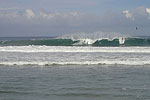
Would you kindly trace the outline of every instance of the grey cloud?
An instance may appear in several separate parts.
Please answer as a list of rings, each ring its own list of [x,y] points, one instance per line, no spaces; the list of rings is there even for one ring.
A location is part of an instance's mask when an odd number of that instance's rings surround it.
[[[123,11],[123,14],[125,14],[125,17],[128,19],[134,20],[134,17],[132,13],[126,10],[127,11]]]
[[[11,8],[0,8],[0,10],[5,10],[3,11],[12,10],[19,10],[21,8],[13,7]]]
[[[78,12],[57,12],[51,13],[40,11],[35,11],[31,9],[20,10],[10,11],[0,11],[0,27],[1,33],[0,31],[0,36],[55,36],[64,34],[68,33],[85,32],[94,32],[99,31],[112,32],[116,32],[133,34],[137,35],[142,34],[149,34],[149,28],[150,22],[145,18],[147,18],[147,14],[141,10],[144,8],[139,8],[132,11],[124,12],[126,14],[130,13],[134,14],[131,17],[130,14],[126,17],[132,18],[134,16],[135,20],[134,21],[126,19],[122,13],[123,12],[106,12],[106,14],[102,15],[89,14]],[[135,27],[138,25],[141,25],[139,31],[135,31]]]
[[[146,8],[146,13],[150,14],[150,8]]]
[[[149,17],[150,13],[150,8],[147,8],[142,6],[140,7],[139,7],[135,9],[128,11],[130,10],[127,10],[123,11],[123,13],[126,17],[127,19],[138,20],[145,20]]]
[[[146,10],[145,10],[147,14],[149,14],[148,18],[150,21],[150,8],[146,8]]]
[[[87,10],[87,8],[96,6],[98,4],[99,0],[0,0],[0,3],[1,7],[17,7],[27,9],[27,8],[34,9],[42,9],[48,11],[59,11],[66,10],[71,11],[75,9],[77,10],[86,8]]]

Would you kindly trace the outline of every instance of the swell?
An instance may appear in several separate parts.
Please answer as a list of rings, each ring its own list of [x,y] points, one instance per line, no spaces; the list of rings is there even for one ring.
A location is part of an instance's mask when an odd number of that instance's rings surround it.
[[[0,41],[0,45],[3,46],[22,46],[35,45],[39,45],[54,46],[70,46],[75,43],[79,41],[74,41],[70,39],[50,39],[48,40],[22,40],[8,41]]]
[[[150,39],[138,38],[125,38],[123,42],[121,43],[119,39],[108,40],[108,39],[97,40],[94,44],[91,45],[96,46],[150,46]]]
[[[113,46],[117,47],[120,46],[150,46],[150,38],[117,38],[113,39],[99,39],[95,40],[89,39],[75,39],[77,40],[73,39],[55,39],[39,40],[14,40],[0,41],[0,46],[23,46],[36,45],[34,46],[38,45],[43,46],[43,45],[48,46],[100,46],[98,47]]]

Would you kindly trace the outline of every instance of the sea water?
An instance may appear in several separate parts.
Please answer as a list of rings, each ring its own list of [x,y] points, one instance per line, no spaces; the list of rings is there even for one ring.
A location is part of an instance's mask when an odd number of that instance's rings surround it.
[[[83,46],[58,46],[36,45],[23,45],[23,43],[27,41],[22,40],[21,45],[17,45],[19,40],[13,40],[12,44],[17,43],[14,45],[10,45],[11,44],[10,39],[7,43],[2,39],[2,44],[8,43],[9,45],[0,45],[0,100],[149,100],[150,98],[150,46],[117,46],[113,47],[108,45],[104,47],[98,46],[89,46],[91,45]],[[56,42],[52,43],[56,45]],[[37,42],[37,40],[33,40]]]
[[[147,65],[138,66],[122,65],[59,65],[47,66],[27,65],[18,66],[14,65],[9,66],[3,65],[4,66],[0,66],[0,100],[149,100],[150,98],[150,67]]]

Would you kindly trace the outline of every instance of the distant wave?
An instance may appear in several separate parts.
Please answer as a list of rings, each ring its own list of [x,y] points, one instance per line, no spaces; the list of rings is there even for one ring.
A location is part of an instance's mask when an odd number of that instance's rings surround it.
[[[3,46],[22,46],[35,45],[39,45],[54,46],[69,46],[77,42],[78,41],[74,41],[70,39],[51,39],[47,40],[43,39],[45,40],[20,40],[8,41],[10,40],[4,41],[0,41],[0,45]]]
[[[41,40],[18,40],[8,41],[10,40],[4,41],[0,41],[0,46],[23,46],[36,45],[34,46],[38,45],[43,46],[43,45],[48,46],[150,46],[150,38],[146,39],[147,38],[129,38],[119,37],[121,38],[116,38],[111,40],[109,39],[96,39],[98,40],[90,39],[86,38],[88,39],[57,39]]]
[[[27,46],[31,45],[40,46],[97,46],[102,47],[109,46],[113,46],[117,47],[122,46],[150,46],[150,38],[140,37],[134,37],[126,34],[122,34],[115,32],[98,32],[90,33],[80,32],[82,33],[77,33],[64,35],[60,37],[51,38],[45,37],[37,38],[35,39],[31,37],[29,38],[15,38],[14,40],[10,38],[11,39],[4,40],[2,37],[2,40],[0,42],[0,46]]]

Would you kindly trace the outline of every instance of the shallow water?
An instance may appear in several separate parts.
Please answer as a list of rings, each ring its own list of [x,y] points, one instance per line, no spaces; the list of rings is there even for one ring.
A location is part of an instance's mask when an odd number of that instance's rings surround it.
[[[150,47],[80,47],[54,46],[7,46],[3,47],[0,47],[0,65],[90,65],[105,64],[109,65],[113,64],[130,65],[150,65]]]
[[[23,65],[19,66],[13,65],[9,66],[5,65],[6,66],[2,65],[0,67],[0,100],[149,100],[150,98],[150,66],[148,65],[135,66],[125,65],[61,65],[45,66],[27,65]]]

